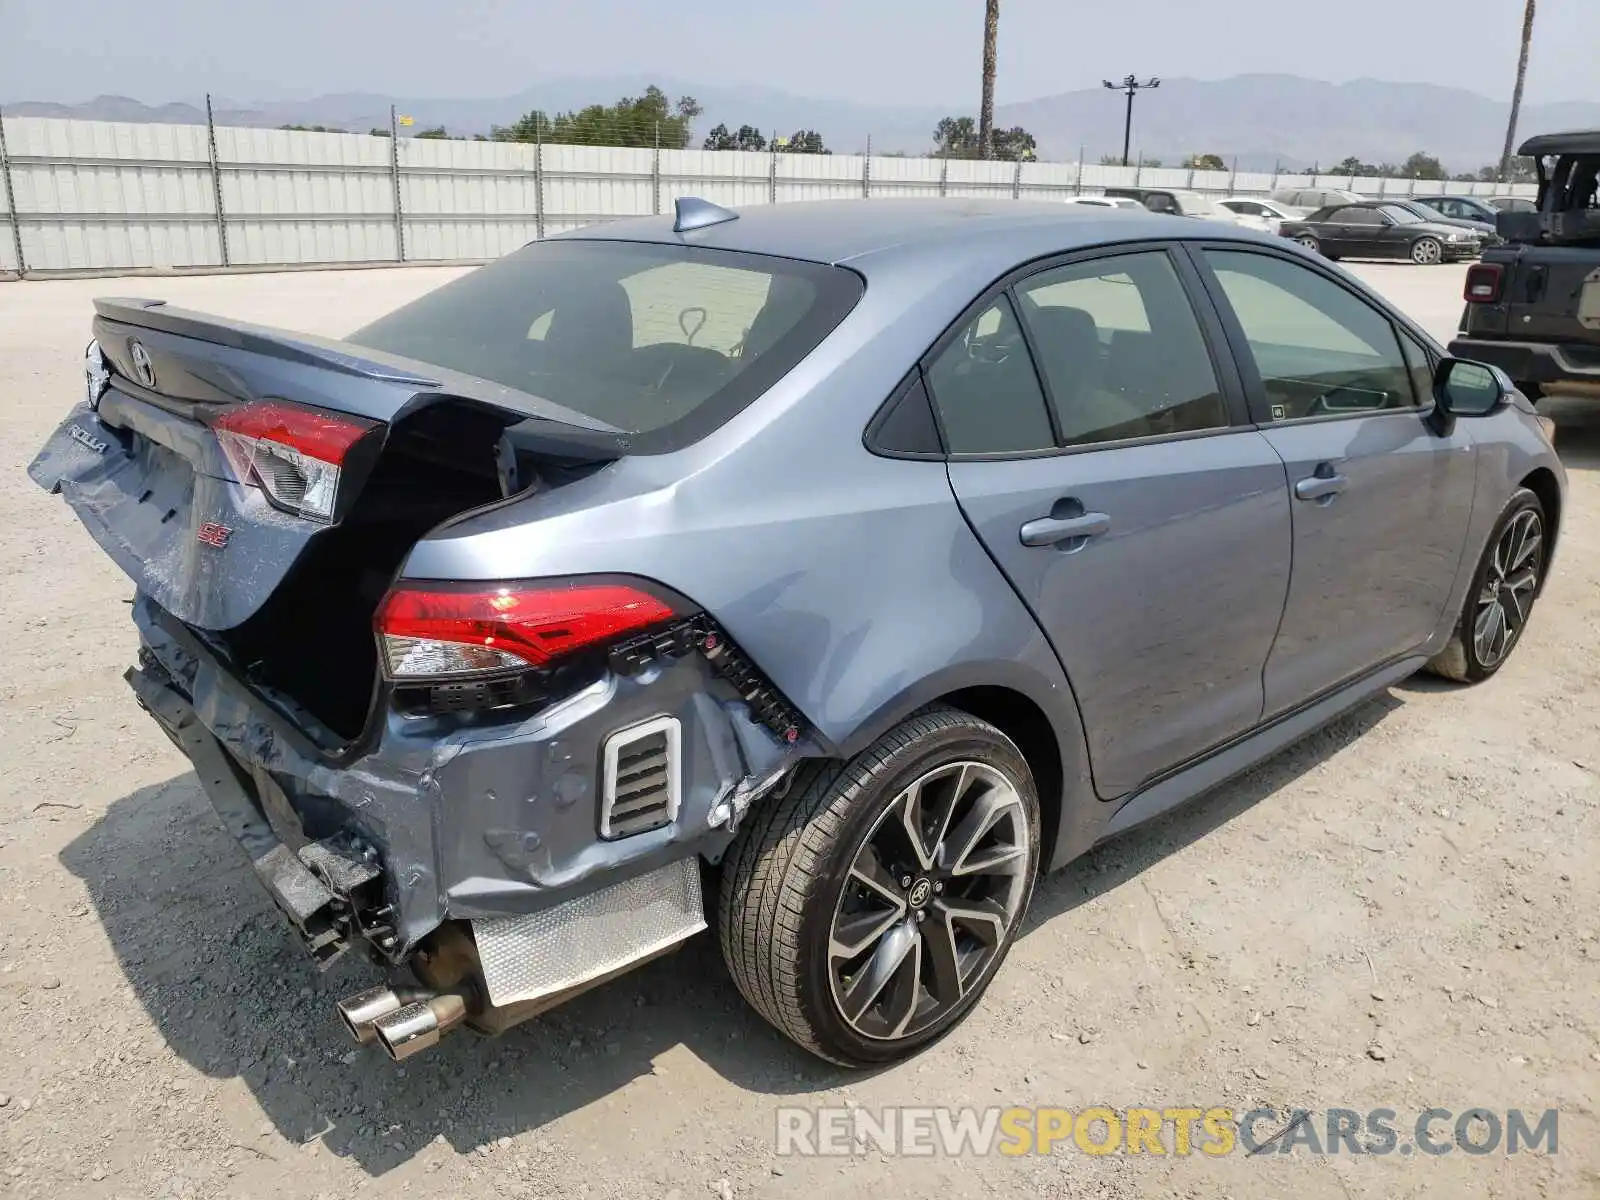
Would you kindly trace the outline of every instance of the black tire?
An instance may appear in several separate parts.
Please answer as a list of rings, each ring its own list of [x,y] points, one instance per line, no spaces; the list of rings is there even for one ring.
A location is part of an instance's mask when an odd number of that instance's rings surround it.
[[[1547,553],[1548,527],[1544,510],[1535,493],[1520,487],[1513,495],[1495,525],[1472,578],[1458,622],[1445,648],[1428,663],[1428,670],[1447,679],[1468,684],[1481,682],[1496,673],[1510,657],[1525,628],[1542,585]],[[1531,561],[1512,563],[1509,571],[1501,563],[1520,551],[1503,547],[1514,526],[1527,525],[1530,519],[1523,514],[1532,514],[1533,533],[1538,540],[1531,550]],[[1503,646],[1479,637],[1478,623],[1488,609],[1492,628],[1492,603],[1501,605],[1501,622],[1507,631]],[[1515,589],[1511,585],[1529,570],[1532,578],[1525,588]],[[1515,613],[1521,615],[1514,628],[1509,627]],[[1492,590],[1496,596],[1492,602],[1485,598]]]
[[[1293,240],[1305,249],[1313,253],[1323,253],[1320,240],[1313,235],[1307,233],[1295,235]]]
[[[971,1011],[1007,955],[1028,906],[1039,866],[1039,805],[1031,770],[1016,745],[997,728],[959,710],[931,706],[904,721],[851,761],[807,765],[782,797],[757,803],[724,862],[718,909],[719,939],[727,968],[743,996],[769,1023],[804,1048],[839,1065],[862,1068],[897,1062],[944,1035]],[[917,782],[942,789],[950,776],[950,804],[933,854],[965,829],[981,827],[980,806],[988,803],[1004,813],[1005,829],[1027,837],[1023,851],[1011,856],[1017,877],[1006,883],[1009,920],[992,925],[993,946],[949,913],[960,911],[977,876],[944,877],[931,896],[933,870],[904,886],[896,866],[888,882],[906,889],[899,908],[882,914],[893,925],[868,940],[859,960],[833,953],[836,933],[863,924],[864,916],[847,908],[857,893],[882,904],[878,890],[863,887],[862,855],[870,855],[881,878],[890,858],[877,848],[880,837],[905,837],[904,826],[889,821]],[[870,1011],[881,994],[886,1009],[909,990],[911,1014],[926,999],[934,1005],[913,1030],[868,1036],[870,1012],[859,1014],[856,1025],[844,1014],[846,1000],[890,939],[916,943],[915,957],[904,953],[865,1004]],[[958,985],[945,1001],[937,997],[938,968],[931,946],[941,930],[947,934]],[[963,979],[959,938],[966,932],[972,975]],[[918,792],[917,810],[923,821],[943,802],[930,799],[925,812]],[[1007,853],[1000,819],[992,826],[1001,854]],[[984,839],[974,837],[962,862]],[[920,890],[923,908],[908,907]],[[964,794],[970,771],[979,777]],[[1015,794],[992,782],[1002,778]]]

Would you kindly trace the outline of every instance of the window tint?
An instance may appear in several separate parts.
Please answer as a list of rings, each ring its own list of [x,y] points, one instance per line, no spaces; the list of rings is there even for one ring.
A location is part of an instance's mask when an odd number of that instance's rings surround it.
[[[1047,381],[1065,443],[1071,445],[1196,431],[1228,425],[1227,413],[1200,329],[1183,287],[1164,251],[1114,257],[1052,269],[1031,277],[1017,288],[1041,368]]]
[[[1411,378],[1392,325],[1380,311],[1308,267],[1266,255],[1210,250],[1205,253],[1240,323],[1265,389],[1271,421],[1413,407]]]
[[[972,320],[932,364],[927,375],[949,451],[954,454],[1017,452],[1053,447],[1054,441],[1042,390],[1011,302],[1003,294]]]
[[[1378,226],[1384,223],[1378,212],[1372,209],[1356,207],[1349,207],[1337,211],[1332,219],[1336,222],[1364,226]]]
[[[349,336],[355,343],[503,384],[601,421],[629,435],[629,451],[649,454],[685,445],[714,428],[765,391],[828,334],[860,297],[862,282],[852,271],[786,259],[681,246],[574,239],[535,243],[446,285]]]

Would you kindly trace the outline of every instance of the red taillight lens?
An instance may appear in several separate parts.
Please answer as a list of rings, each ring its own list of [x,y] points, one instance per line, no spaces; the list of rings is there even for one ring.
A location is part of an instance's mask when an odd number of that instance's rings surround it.
[[[1499,301],[1503,284],[1504,272],[1501,264],[1493,263],[1480,263],[1469,267],[1466,277],[1463,296],[1468,303],[1493,303]]]
[[[667,621],[676,615],[671,605],[644,591],[624,584],[495,584],[455,586],[419,584],[401,585],[387,595],[374,618],[385,670],[392,681],[420,681],[545,665],[578,649],[605,644],[625,634]]]
[[[347,459],[355,447],[378,427],[379,423],[348,415],[330,413],[282,401],[266,399],[226,411],[212,422],[221,446],[241,482],[261,487],[278,507],[315,520],[332,521],[335,512],[340,482]]]

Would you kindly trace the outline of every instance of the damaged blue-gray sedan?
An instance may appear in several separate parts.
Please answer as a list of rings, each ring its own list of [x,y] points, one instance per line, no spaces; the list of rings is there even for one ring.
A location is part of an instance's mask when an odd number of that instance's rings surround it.
[[[403,1059],[462,1026],[495,1033],[674,947],[714,921],[732,978],[765,1019],[812,1052],[854,1067],[894,1061],[944,1034],[974,1007],[1020,932],[1036,879],[1102,840],[1213,787],[1421,667],[1470,683],[1499,671],[1525,630],[1561,528],[1565,479],[1542,417],[1495,369],[1448,358],[1422,330],[1338,268],[1245,229],[1151,214],[1011,202],[871,201],[728,209],[684,199],[674,215],[593,227],[524,247],[337,341],[252,327],[140,299],[97,302],[82,398],[31,466],[135,583],[136,698],[188,757],[216,810],[316,960],[359,949],[388,979],[338,1006],[353,1036]]]

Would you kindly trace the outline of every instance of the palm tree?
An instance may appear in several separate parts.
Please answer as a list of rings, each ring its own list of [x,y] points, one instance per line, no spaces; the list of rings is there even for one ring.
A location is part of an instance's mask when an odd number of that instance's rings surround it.
[[[1499,166],[1499,176],[1502,181],[1507,177],[1515,142],[1516,129],[1520,113],[1526,75],[1537,0],[1526,0],[1517,72],[1505,142]]]
[[[986,159],[992,158],[993,149],[994,90],[995,86],[999,8],[999,0],[986,0],[982,65],[982,87],[979,120],[979,143],[981,156]]]

